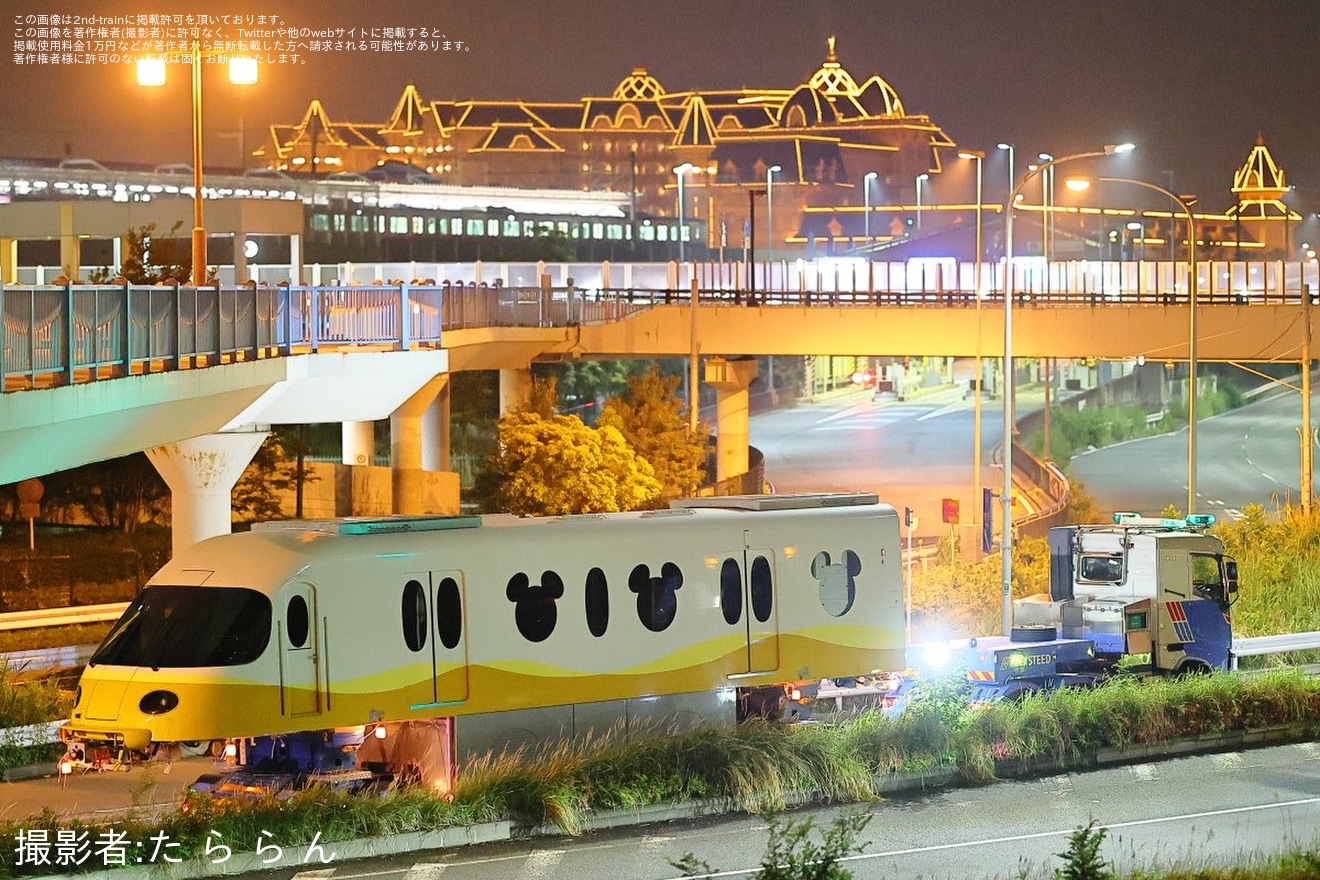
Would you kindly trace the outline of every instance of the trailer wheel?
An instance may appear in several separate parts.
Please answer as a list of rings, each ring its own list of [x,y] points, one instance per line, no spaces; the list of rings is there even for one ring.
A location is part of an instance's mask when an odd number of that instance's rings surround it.
[[[1052,626],[1038,625],[1013,626],[1010,636],[1010,642],[1035,643],[1050,641],[1056,638],[1056,631]]]

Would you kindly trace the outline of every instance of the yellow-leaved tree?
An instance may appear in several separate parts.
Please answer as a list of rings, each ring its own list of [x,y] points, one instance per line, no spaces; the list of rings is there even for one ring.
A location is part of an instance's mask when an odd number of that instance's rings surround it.
[[[487,508],[522,515],[562,515],[610,512],[642,508],[661,493],[652,465],[635,453],[618,429],[608,426],[593,430],[577,417],[553,414],[546,402],[555,400],[553,380],[535,383],[524,407],[508,413],[497,422],[495,450],[486,463],[484,477],[488,483]]]
[[[619,431],[638,456],[650,463],[661,486],[657,502],[689,495],[703,482],[704,474],[706,425],[699,423],[695,432],[691,430],[685,410],[676,393],[679,377],[662,377],[654,365],[646,374],[630,377],[624,396],[606,401],[597,423],[599,428],[611,427]]]

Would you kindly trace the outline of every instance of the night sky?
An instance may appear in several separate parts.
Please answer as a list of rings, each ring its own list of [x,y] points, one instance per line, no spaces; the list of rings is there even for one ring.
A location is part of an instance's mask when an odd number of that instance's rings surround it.
[[[805,81],[824,59],[827,35],[837,34],[840,61],[859,83],[876,72],[895,88],[909,112],[926,114],[960,145],[987,150],[986,183],[988,194],[1006,181],[1005,155],[994,148],[1002,140],[1017,144],[1019,173],[1027,157],[1044,150],[1059,155],[1130,140],[1139,151],[1104,168],[1107,174],[1139,177],[1200,197],[1200,208],[1227,207],[1232,174],[1261,134],[1297,191],[1291,198],[1300,210],[1320,211],[1320,0],[879,0],[611,3],[594,0],[459,0],[455,2],[404,2],[400,0],[234,0],[212,3],[173,0],[43,3],[32,0],[0,0],[11,30],[0,66],[0,155],[11,157],[82,157],[151,163],[190,162],[189,95],[185,68],[171,68],[171,84],[160,90],[137,87],[132,66],[16,66],[12,31],[15,17],[51,11],[108,15],[192,12],[278,14],[289,24],[310,28],[430,28],[471,47],[462,53],[304,53],[305,64],[264,66],[258,86],[231,87],[221,69],[209,69],[204,86],[207,166],[237,165],[239,118],[252,147],[272,122],[295,122],[313,97],[320,97],[334,121],[385,121],[406,82],[414,82],[425,99],[516,99],[573,101],[585,94],[607,95],[633,67],[644,66],[669,90],[757,87],[791,88]]]

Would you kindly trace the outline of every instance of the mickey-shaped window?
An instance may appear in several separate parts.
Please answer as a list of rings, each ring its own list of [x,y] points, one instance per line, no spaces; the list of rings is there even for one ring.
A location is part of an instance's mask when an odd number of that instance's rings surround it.
[[[406,645],[412,652],[420,652],[425,645],[427,637],[427,613],[425,592],[422,585],[418,580],[413,579],[406,582],[402,595],[401,609],[402,629]]]
[[[587,574],[585,586],[585,600],[588,629],[592,635],[599,638],[605,634],[608,625],[609,609],[607,582],[604,572],[599,568],[592,568]]]
[[[811,572],[818,582],[820,600],[825,611],[832,616],[841,617],[849,611],[855,600],[856,590],[855,579],[861,570],[861,561],[857,554],[851,550],[845,550],[840,561],[832,562],[829,553],[824,551],[817,554],[812,561]]]
[[[539,584],[531,584],[528,576],[521,572],[514,575],[508,583],[506,594],[509,601],[515,603],[515,621],[519,631],[527,641],[538,643],[544,641],[553,633],[557,620],[556,599],[563,597],[564,587],[562,579],[552,571],[544,571]]]
[[[637,608],[639,619],[646,628],[654,632],[665,631],[672,623],[677,611],[677,600],[676,591],[682,586],[683,580],[681,571],[677,565],[671,562],[662,564],[659,577],[652,576],[649,567],[644,564],[636,566],[629,575],[629,589],[637,595]]]
[[[462,635],[462,602],[461,593],[457,581],[451,577],[445,577],[438,584],[435,597],[436,613],[436,624],[440,641],[446,649],[453,649],[460,643]]]
[[[743,588],[741,570],[738,561],[732,558],[726,558],[722,564],[720,572],[720,605],[726,624],[735,625],[740,621],[742,615],[743,595]]]

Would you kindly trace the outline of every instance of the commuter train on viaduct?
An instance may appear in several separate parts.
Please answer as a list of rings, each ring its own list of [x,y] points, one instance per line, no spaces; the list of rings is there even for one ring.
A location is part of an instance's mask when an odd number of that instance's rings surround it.
[[[872,494],[694,498],[660,511],[540,518],[501,515],[272,522],[202,542],[177,556],[153,577],[101,644],[85,670],[63,738],[71,742],[146,752],[161,743],[267,737],[401,724],[419,719],[444,719],[451,746],[465,754],[523,736],[577,733],[624,719],[733,718],[737,698],[789,684],[903,667],[904,623],[898,516]]]

